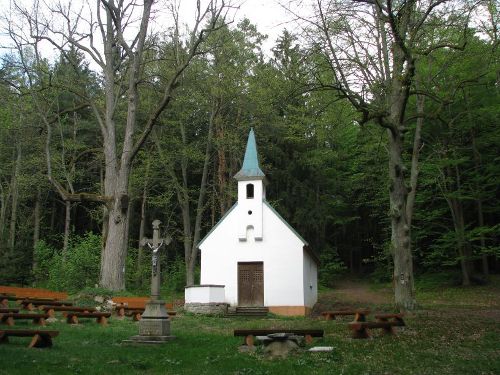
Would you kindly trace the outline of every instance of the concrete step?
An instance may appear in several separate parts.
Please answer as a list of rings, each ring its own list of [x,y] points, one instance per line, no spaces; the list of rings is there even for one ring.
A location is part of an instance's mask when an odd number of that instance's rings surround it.
[[[226,314],[227,317],[264,317],[268,315],[269,310],[267,307],[263,307],[259,306],[260,307],[242,307],[230,308]]]

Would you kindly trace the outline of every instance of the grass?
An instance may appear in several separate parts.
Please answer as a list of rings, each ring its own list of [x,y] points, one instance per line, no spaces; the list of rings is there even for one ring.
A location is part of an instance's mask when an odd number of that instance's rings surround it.
[[[326,321],[309,318],[288,318],[272,317],[265,319],[202,317],[182,313],[171,322],[172,332],[178,339],[160,346],[138,346],[122,345],[120,341],[138,333],[137,324],[129,319],[121,321],[111,318],[109,326],[102,327],[88,320],[77,326],[66,325],[63,320],[49,325],[48,329],[59,329],[60,333],[51,349],[27,349],[27,338],[12,338],[9,344],[0,346],[0,374],[210,374],[421,374],[500,374],[500,287],[495,283],[487,286],[464,288],[450,287],[443,289],[436,287],[419,289],[418,298],[423,309],[406,316],[407,327],[394,337],[384,337],[375,331],[373,340],[352,340],[346,324],[350,320]],[[302,351],[284,360],[268,360],[258,353],[239,353],[238,348],[244,339],[232,336],[233,328],[274,328],[278,327],[313,328],[325,329],[325,338],[315,340],[314,345],[333,346],[334,352],[313,354]],[[17,328],[28,328],[31,324],[16,323]]]

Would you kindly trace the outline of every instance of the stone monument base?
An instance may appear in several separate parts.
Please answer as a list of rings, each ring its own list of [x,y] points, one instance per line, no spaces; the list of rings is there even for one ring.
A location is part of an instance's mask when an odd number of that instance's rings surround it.
[[[176,338],[170,334],[170,320],[166,309],[165,308],[165,301],[157,300],[151,300],[145,305],[145,310],[139,323],[139,335],[132,336],[129,340],[124,340],[123,343],[159,344],[161,344]]]
[[[176,338],[175,336],[152,336],[140,335],[136,335],[131,337],[127,340],[123,340],[122,343],[131,344],[162,344],[166,342],[170,341]]]

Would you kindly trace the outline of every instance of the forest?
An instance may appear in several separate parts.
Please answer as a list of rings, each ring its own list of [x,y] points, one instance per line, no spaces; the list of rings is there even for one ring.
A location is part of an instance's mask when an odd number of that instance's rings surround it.
[[[409,309],[415,306],[414,277],[426,273],[447,273],[462,285],[487,282],[490,274],[500,272],[500,187],[500,97],[499,4],[497,0],[311,1],[311,12],[303,13],[289,5],[297,23],[286,26],[270,51],[262,49],[266,36],[248,19],[235,19],[231,4],[216,0],[198,4],[190,24],[183,24],[174,5],[164,10],[170,16],[153,23],[159,3],[100,0],[87,11],[63,2],[35,3],[31,9],[20,1],[1,8],[2,46],[0,78],[0,284],[34,285],[67,290],[102,287],[111,290],[149,290],[150,250],[139,245],[141,238],[151,236],[153,219],[162,221],[162,232],[173,237],[162,257],[165,287],[179,291],[197,281],[199,258],[198,243],[236,201],[235,173],[240,169],[250,127],[255,131],[261,167],[269,181],[266,199],[308,242],[321,259],[320,284],[327,288],[346,273],[367,276],[379,281],[393,281],[396,303]]]

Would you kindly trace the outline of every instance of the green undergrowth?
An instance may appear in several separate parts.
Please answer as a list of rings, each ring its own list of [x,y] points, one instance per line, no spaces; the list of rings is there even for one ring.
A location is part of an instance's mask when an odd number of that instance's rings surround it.
[[[483,287],[442,289],[441,303],[432,303],[431,294],[421,294],[423,309],[404,317],[408,327],[398,331],[397,337],[383,336],[375,330],[371,340],[352,340],[347,324],[351,318],[330,321],[308,318],[284,318],[276,316],[260,319],[214,317],[180,313],[171,323],[172,334],[178,337],[174,341],[158,346],[134,346],[122,344],[122,340],[138,333],[138,324],[128,319],[122,321],[111,318],[107,327],[102,327],[89,319],[76,326],[67,325],[63,320],[49,324],[45,329],[57,329],[61,334],[54,339],[54,346],[49,349],[27,349],[28,338],[11,338],[9,344],[0,345],[0,374],[236,374],[436,374],[500,374],[500,306],[483,307],[494,295],[498,301],[498,288],[490,284]],[[238,347],[242,344],[243,338],[233,336],[233,330],[242,328],[309,328],[324,329],[325,337],[314,341],[313,345],[332,346],[334,352],[313,354],[303,350],[283,360],[268,360],[258,351],[252,354],[238,352]],[[31,324],[17,323],[15,328],[32,328]],[[460,294],[467,305],[459,303],[455,295]]]

